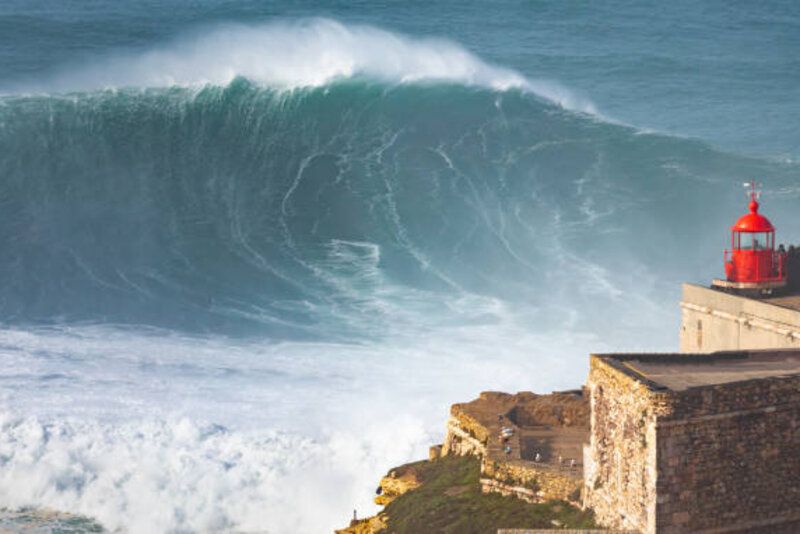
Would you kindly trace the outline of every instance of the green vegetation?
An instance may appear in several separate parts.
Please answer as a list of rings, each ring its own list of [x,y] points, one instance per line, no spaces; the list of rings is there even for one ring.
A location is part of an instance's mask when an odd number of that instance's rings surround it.
[[[529,504],[513,497],[504,497],[498,494],[481,494],[479,479],[479,461],[474,457],[452,457],[448,456],[432,462],[420,462],[413,464],[422,482],[421,486],[398,497],[385,508],[384,512],[388,518],[388,529],[380,532],[400,534],[434,533],[451,534],[495,534],[498,528],[554,528],[554,524],[570,528],[591,528],[595,526],[591,512],[580,510],[565,502],[551,502],[540,504]]]

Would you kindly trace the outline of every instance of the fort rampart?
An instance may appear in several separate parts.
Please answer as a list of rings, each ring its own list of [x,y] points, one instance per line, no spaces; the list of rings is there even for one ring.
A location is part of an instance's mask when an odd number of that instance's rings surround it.
[[[644,532],[800,532],[800,408],[800,377],[795,366],[800,364],[798,352],[756,351],[707,355],[646,355],[592,356],[588,387],[592,409],[590,445],[585,449],[585,503],[593,508],[601,524]],[[752,376],[754,366],[763,370],[763,376]]]

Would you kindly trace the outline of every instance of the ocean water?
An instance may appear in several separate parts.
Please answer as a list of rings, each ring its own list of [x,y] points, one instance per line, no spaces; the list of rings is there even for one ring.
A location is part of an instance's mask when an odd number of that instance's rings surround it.
[[[746,209],[742,182],[756,178],[764,183],[762,205],[784,242],[800,242],[798,207],[800,8],[792,2],[646,4],[620,1],[589,5],[555,2],[263,2],[207,0],[179,4],[155,1],[29,2],[6,0],[0,7],[0,490],[1,526],[29,520],[29,510],[52,510],[87,516],[112,532],[326,532],[377,509],[370,500],[379,477],[393,465],[426,456],[427,446],[441,440],[449,405],[490,389],[548,391],[581,385],[590,351],[676,350],[680,281],[704,282],[721,273],[728,226]]]

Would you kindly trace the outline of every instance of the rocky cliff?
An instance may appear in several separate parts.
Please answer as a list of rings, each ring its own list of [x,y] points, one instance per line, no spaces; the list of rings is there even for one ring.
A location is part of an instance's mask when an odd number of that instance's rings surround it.
[[[341,534],[434,533],[438,532],[495,533],[498,528],[552,528],[593,526],[592,514],[581,510],[576,506],[582,471],[576,459],[588,427],[589,406],[581,390],[544,395],[524,392],[515,395],[486,391],[473,401],[453,405],[447,423],[444,444],[431,447],[430,459],[393,468],[381,480],[375,502],[386,507],[377,516],[352,521],[349,527],[336,531]]]

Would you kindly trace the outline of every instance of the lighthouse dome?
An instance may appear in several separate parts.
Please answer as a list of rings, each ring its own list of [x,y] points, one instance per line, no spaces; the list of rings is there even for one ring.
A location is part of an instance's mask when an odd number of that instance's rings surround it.
[[[749,206],[751,212],[740,217],[733,226],[731,230],[738,232],[745,232],[749,233],[760,232],[771,232],[775,229],[769,219],[758,213],[759,203],[754,199],[752,199]]]

